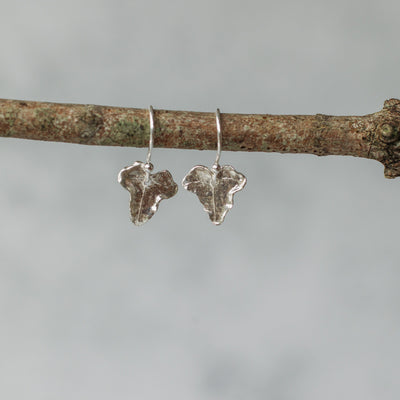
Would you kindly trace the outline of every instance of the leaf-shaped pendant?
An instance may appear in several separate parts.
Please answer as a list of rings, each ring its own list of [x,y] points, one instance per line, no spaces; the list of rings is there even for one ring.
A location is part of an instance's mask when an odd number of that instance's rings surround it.
[[[148,221],[153,216],[157,210],[161,200],[171,198],[177,193],[178,187],[174,181],[169,171],[162,171],[152,174],[150,172],[153,168],[151,164],[140,162],[136,162],[132,165],[121,170],[118,176],[118,182],[126,189],[130,192],[130,209],[132,222],[136,225],[141,225]]]
[[[185,189],[190,191],[197,195],[205,210],[209,215],[210,219],[214,224],[218,225],[222,223],[226,214],[233,205],[233,195],[244,187],[246,183],[246,177],[242,174],[237,172],[232,166],[226,165],[222,166],[216,165],[210,169],[204,166],[199,165],[192,168],[184,178],[182,183]]]

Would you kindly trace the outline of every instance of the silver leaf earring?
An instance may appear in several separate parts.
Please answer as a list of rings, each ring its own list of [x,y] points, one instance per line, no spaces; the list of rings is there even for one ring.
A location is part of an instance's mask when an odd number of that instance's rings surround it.
[[[161,200],[171,198],[177,193],[178,187],[169,171],[165,170],[152,174],[153,166],[150,161],[153,144],[154,122],[154,112],[152,106],[149,107],[150,127],[150,135],[148,152],[146,162],[137,161],[132,165],[121,170],[118,176],[118,182],[126,189],[130,192],[130,209],[132,222],[136,225],[141,225],[145,223],[154,215],[157,210]]]
[[[201,165],[193,167],[185,177],[182,183],[183,187],[197,195],[205,210],[209,215],[210,220],[216,225],[220,225],[224,220],[226,214],[233,205],[233,195],[237,192],[243,189],[246,183],[246,177],[242,174],[236,171],[233,167],[228,165],[220,166],[219,163],[221,152],[221,128],[220,111],[218,108],[216,112],[217,136],[217,157],[211,169]]]

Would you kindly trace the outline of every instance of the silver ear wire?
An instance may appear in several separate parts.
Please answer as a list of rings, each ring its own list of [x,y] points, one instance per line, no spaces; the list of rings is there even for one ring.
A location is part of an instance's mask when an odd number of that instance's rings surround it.
[[[217,169],[218,169],[219,165],[220,158],[221,154],[221,142],[222,138],[221,127],[221,119],[220,112],[219,108],[217,108],[216,112],[216,116],[217,136],[217,154],[216,159],[214,163],[212,168]]]
[[[243,189],[246,183],[246,177],[242,174],[236,171],[232,166],[227,165],[219,166],[221,151],[221,143],[222,139],[220,110],[216,109],[217,140],[217,155],[213,166],[210,168],[200,165],[193,167],[184,178],[182,184],[184,188],[197,195],[204,209],[208,214],[211,221],[216,225],[220,225],[224,220],[226,213],[233,207],[233,195],[237,192]]]
[[[150,133],[148,151],[146,161],[146,166],[150,169],[152,169],[151,159],[151,155],[153,147],[154,139],[153,140],[154,132],[154,111],[152,106],[150,104],[149,109],[149,115],[150,129]]]
[[[141,225],[148,221],[157,211],[160,201],[170,198],[176,194],[178,187],[174,181],[169,171],[166,170],[155,173],[151,173],[153,166],[150,161],[153,147],[154,125],[154,113],[152,105],[149,106],[150,133],[148,150],[146,162],[137,161],[132,165],[121,170],[118,176],[118,181],[130,194],[130,209],[132,222],[136,225]]]

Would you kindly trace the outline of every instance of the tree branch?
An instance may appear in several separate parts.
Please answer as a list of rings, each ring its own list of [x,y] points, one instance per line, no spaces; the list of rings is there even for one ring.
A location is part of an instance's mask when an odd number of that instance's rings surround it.
[[[383,110],[365,116],[289,115],[222,114],[222,149],[232,151],[247,151],[314,154],[319,156],[330,155],[347,155],[378,160],[385,166],[385,177],[394,178],[400,175],[400,100],[391,99],[384,102]],[[63,142],[93,145],[147,147],[149,138],[149,115],[146,109],[125,108],[91,105],[65,104],[0,99],[0,136],[6,137]],[[216,149],[217,142],[215,113],[155,110],[154,147],[207,150]]]

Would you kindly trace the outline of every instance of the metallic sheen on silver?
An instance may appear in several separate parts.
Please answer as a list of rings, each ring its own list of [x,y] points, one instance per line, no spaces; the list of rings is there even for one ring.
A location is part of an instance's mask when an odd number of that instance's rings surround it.
[[[233,195],[244,187],[246,183],[246,179],[244,175],[236,171],[232,166],[226,165],[210,169],[202,165],[198,165],[191,169],[182,182],[184,188],[192,192],[197,195],[205,210],[209,215],[210,220],[216,225],[220,225],[224,220],[226,214],[233,205]]]
[[[150,164],[151,159],[151,155],[153,147],[154,139],[153,141],[154,127],[154,111],[152,106],[150,104],[149,109],[149,115],[150,133],[149,144],[148,153],[146,159],[146,163],[149,164]]]
[[[222,137],[221,128],[221,121],[220,112],[219,108],[217,108],[216,115],[217,135],[217,154],[216,159],[214,163],[214,166],[218,168],[219,164],[221,153],[221,141]]]
[[[184,178],[182,183],[183,187],[197,195],[205,210],[209,215],[210,220],[216,225],[220,225],[224,220],[227,213],[233,206],[233,195],[244,188],[247,180],[244,175],[236,171],[233,167],[228,165],[220,166],[219,163],[221,152],[221,140],[222,136],[221,131],[220,110],[217,109],[216,114],[217,136],[217,154],[216,159],[211,169],[201,165],[194,166]]]
[[[126,167],[119,172],[118,181],[130,194],[130,205],[131,221],[138,226],[144,224],[154,215],[157,210],[161,200],[171,198],[177,193],[178,185],[174,182],[170,172],[165,170],[152,174],[153,166],[150,161],[153,145],[154,121],[154,112],[152,106],[149,107],[150,127],[150,133],[148,153],[146,158],[146,162],[137,161],[133,165]]]
[[[121,170],[118,176],[118,182],[126,189],[130,192],[130,204],[131,220],[135,225],[139,226],[147,222],[156,212],[161,201],[172,197],[177,193],[178,187],[174,181],[169,171],[166,170],[151,174],[152,164],[137,161],[132,165]]]

